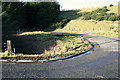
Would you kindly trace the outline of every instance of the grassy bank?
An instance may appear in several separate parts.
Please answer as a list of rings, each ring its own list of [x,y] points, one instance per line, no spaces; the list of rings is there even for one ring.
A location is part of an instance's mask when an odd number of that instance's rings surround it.
[[[65,32],[72,33],[87,34],[99,35],[111,37],[118,38],[118,21],[113,22],[109,21],[100,21],[86,20],[88,21],[77,19],[79,20],[73,20],[68,23],[63,29],[58,29],[54,31],[57,32]]]
[[[47,33],[45,32],[33,32],[33,35],[32,32],[27,32],[25,33],[24,33],[17,35],[12,38],[12,42],[14,43],[16,50],[16,54],[12,56],[8,55],[2,55],[4,58],[9,57],[22,57],[20,58],[25,57],[42,57],[42,59],[54,58],[58,58],[67,56],[80,53],[81,52],[83,52],[90,49],[92,47],[90,43],[87,41],[86,40],[84,44],[84,40],[80,38],[72,36],[63,35],[59,34],[52,34],[48,32]],[[53,44],[55,44],[55,55],[54,53],[54,49]],[[73,48],[73,43],[74,41],[75,48]]]

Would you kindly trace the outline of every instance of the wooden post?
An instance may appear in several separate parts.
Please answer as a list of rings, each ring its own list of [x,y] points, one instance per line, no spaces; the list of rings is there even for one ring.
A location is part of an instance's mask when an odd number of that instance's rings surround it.
[[[9,40],[7,40],[7,48],[8,52],[11,52],[11,41]]]
[[[7,40],[7,52],[9,53],[13,52],[12,51],[11,46],[11,41],[9,40]],[[10,55],[11,55],[12,54],[10,54]]]

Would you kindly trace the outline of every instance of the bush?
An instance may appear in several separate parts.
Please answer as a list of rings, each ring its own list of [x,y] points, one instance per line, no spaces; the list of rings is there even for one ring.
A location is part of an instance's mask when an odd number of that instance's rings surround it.
[[[70,20],[69,18],[65,18],[63,19],[62,19],[58,22],[52,24],[51,27],[53,29],[63,28]]]
[[[106,6],[102,8],[99,8],[91,12],[83,12],[82,15],[83,16],[82,20],[90,20],[91,19],[99,21],[106,20],[113,21],[120,20],[120,15],[116,16],[116,14],[112,12],[111,13],[107,13],[105,12],[109,11]]]
[[[84,20],[90,20],[91,18],[91,16],[85,16],[81,19]]]
[[[120,17],[119,16],[115,16],[116,21],[117,20],[120,20]]]
[[[107,6],[102,7],[105,8],[107,8]]]
[[[2,57],[6,57],[4,53],[2,56]]]
[[[92,13],[90,12],[84,12],[83,11],[82,16],[90,15]]]
[[[110,4],[110,8],[111,7],[115,5]]]
[[[98,15],[97,14],[93,14],[91,17],[91,19],[96,20],[96,18]]]
[[[111,21],[115,21],[119,19],[117,16],[111,15],[113,16],[110,16],[108,20]]]
[[[110,16],[111,15],[105,15],[104,18],[104,20],[108,20]]]
[[[102,16],[97,16],[96,19],[98,21],[100,21],[104,20],[104,17]]]
[[[97,12],[95,11],[90,12],[93,14],[97,14]]]
[[[98,15],[103,16],[107,15],[107,13],[103,12],[102,12]]]
[[[101,12],[105,12],[110,11],[106,8],[99,8],[95,10],[94,11],[94,12],[101,13]]]
[[[120,15],[118,15],[118,20],[120,20]]]
[[[110,13],[107,15],[115,15],[115,13]]]

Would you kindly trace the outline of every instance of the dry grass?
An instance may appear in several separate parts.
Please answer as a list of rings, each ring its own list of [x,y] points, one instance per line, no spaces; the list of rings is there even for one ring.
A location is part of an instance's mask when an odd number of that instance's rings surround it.
[[[107,8],[111,11],[108,11],[108,13],[112,12],[118,14],[118,6],[120,7],[120,5],[116,5],[115,5],[111,7],[107,6]],[[95,8],[89,8],[81,9],[80,13],[81,12],[89,12],[93,11],[98,8],[102,8],[103,7],[99,7]]]
[[[43,34],[49,34],[50,32],[37,31],[32,31],[34,32],[23,32],[19,34],[14,34],[18,36],[26,35],[30,35]]]
[[[118,10],[120,6],[120,5],[114,5],[116,6],[109,7],[107,8],[111,11],[108,11],[108,13],[112,12],[118,14],[120,13],[120,10]]]
[[[58,29],[55,31],[60,32],[66,32],[73,33],[88,34],[102,35],[105,36],[113,37],[117,38],[118,36],[118,21],[113,22],[109,21],[99,21],[101,22],[90,20],[87,21],[78,19],[77,20],[73,20],[68,23],[63,29]],[[98,23],[95,23],[96,22]]]
[[[54,31],[57,32],[66,32],[73,33],[88,34],[101,35],[111,37],[118,38],[118,22],[120,21],[101,21],[87,20],[81,20],[81,16],[80,18],[77,14],[78,17],[77,18],[73,18],[77,16],[75,15],[69,14],[73,12],[68,13],[70,12],[66,12],[65,14],[65,11],[63,15],[63,12],[61,16],[62,18],[64,14],[64,18],[66,16],[72,18],[72,20],[62,29],[58,29]],[[113,12],[117,14],[118,14],[118,5],[114,5],[116,6],[108,7],[107,7],[110,11],[107,12],[110,13],[108,12]],[[94,10],[98,8],[87,8],[85,9],[77,10],[78,12],[76,13],[85,12],[89,12]]]

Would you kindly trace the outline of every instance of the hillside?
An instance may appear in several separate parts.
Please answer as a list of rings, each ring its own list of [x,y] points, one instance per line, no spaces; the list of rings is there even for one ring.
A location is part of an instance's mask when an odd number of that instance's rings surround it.
[[[54,31],[59,32],[67,32],[74,33],[87,34],[91,34],[100,35],[112,37],[118,38],[118,22],[120,21],[107,21],[103,20],[105,21],[88,20],[82,20],[82,16],[81,18],[82,14],[80,13],[86,12],[90,12],[96,9],[99,9],[97,8],[85,8],[87,9],[75,10],[61,12],[60,16],[58,17],[66,18],[64,17],[68,17],[72,20],[62,29],[58,29]],[[112,12],[116,14],[117,16],[118,14],[118,5],[114,5],[116,6],[108,7],[107,8],[107,9],[111,10],[106,13],[110,13]]]
[[[118,5],[115,5],[111,7],[109,6],[106,7],[111,11],[108,11],[108,13],[112,12],[118,14]],[[102,8],[103,7],[99,7],[95,8],[89,8],[81,9],[81,12],[90,12],[98,8]]]

